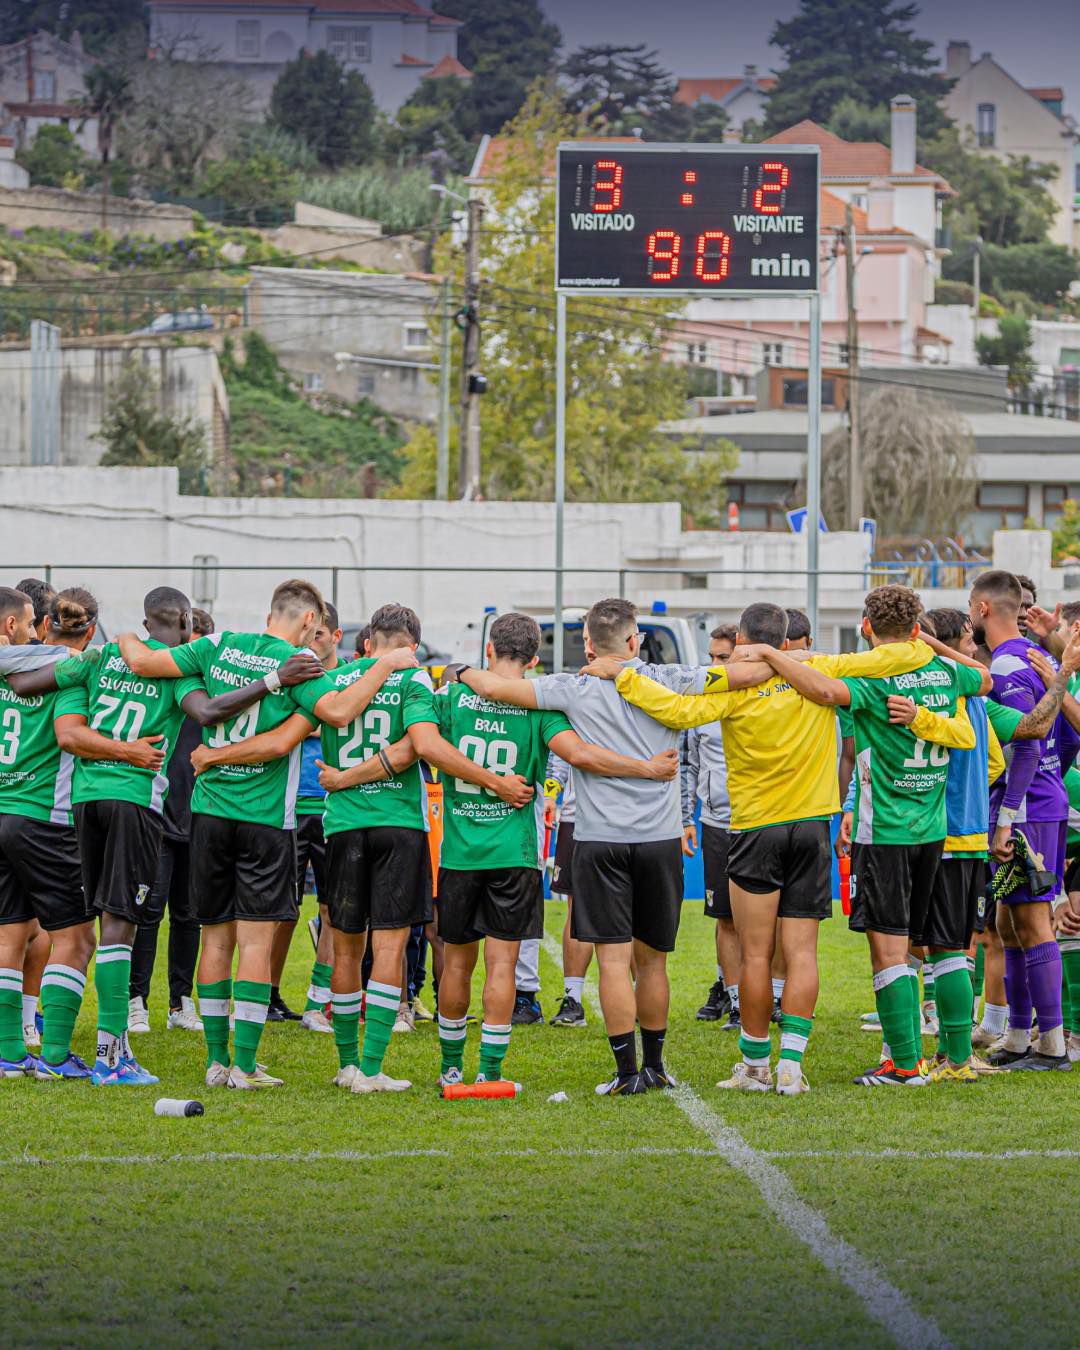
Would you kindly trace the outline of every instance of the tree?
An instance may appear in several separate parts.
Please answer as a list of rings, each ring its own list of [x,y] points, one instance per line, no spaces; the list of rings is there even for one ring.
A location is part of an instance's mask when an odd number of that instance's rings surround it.
[[[76,31],[87,51],[93,53],[103,52],[117,36],[133,29],[139,29],[145,46],[145,0],[21,0],[0,0],[0,32],[5,43],[17,42],[40,29],[68,41]]]
[[[489,220],[498,222],[498,231],[482,235],[481,356],[488,383],[481,410],[483,494],[489,498],[550,499],[553,492],[554,443],[555,343],[552,296],[554,187],[544,175],[558,141],[581,133],[581,124],[566,113],[556,91],[536,87],[508,130],[508,153],[491,188]],[[718,523],[725,503],[724,478],[736,462],[737,452],[729,442],[691,456],[660,428],[664,422],[683,416],[685,385],[677,368],[662,359],[670,322],[671,301],[588,298],[568,302],[567,497],[572,500],[628,501],[678,500],[696,525]],[[398,497],[433,496],[435,486],[435,436],[424,427],[405,445],[406,466]],[[450,272],[459,295],[462,281],[460,257],[445,240],[437,252],[436,270]]]
[[[1008,383],[1012,392],[1021,392],[1029,386],[1036,370],[1032,358],[1030,322],[1021,315],[1009,314],[999,319],[997,336],[992,337],[981,335],[976,338],[977,359],[981,365],[1006,367],[1008,371]]]
[[[275,124],[302,139],[327,167],[334,168],[363,161],[372,151],[375,107],[370,88],[361,74],[346,70],[329,52],[319,51],[314,56],[303,53],[284,67],[271,92],[270,115]]]
[[[822,124],[829,123],[838,104],[846,98],[871,109],[903,93],[917,100],[920,126],[925,134],[932,134],[947,122],[940,102],[951,87],[936,68],[931,42],[917,37],[910,26],[918,11],[915,3],[895,3],[891,0],[800,0],[800,10],[792,19],[776,23],[769,43],[782,51],[786,62],[767,101],[767,130],[770,135],[807,118]]]
[[[1061,566],[1065,561],[1080,562],[1080,504],[1075,500],[1070,498],[1063,501],[1061,516],[1052,533],[1052,557],[1055,566]]]
[[[435,153],[445,153],[449,165],[459,173],[467,171],[472,154],[471,146],[459,127],[462,116],[462,107],[470,92],[461,79],[449,77],[421,81],[420,85],[398,111],[383,137],[383,149],[387,158],[412,162]]]
[[[1056,166],[1037,163],[1026,156],[1011,156],[1004,160],[992,155],[980,155],[973,150],[970,132],[963,136],[952,126],[920,145],[920,160],[946,178],[957,195],[946,201],[945,220],[957,240],[973,240],[980,235],[985,242],[1005,247],[1022,243],[1038,243],[1044,241],[1058,207],[1046,186],[1057,174]]]
[[[150,368],[130,354],[124,361],[117,379],[109,386],[106,415],[94,438],[106,446],[100,461],[101,466],[178,467],[181,493],[194,493],[202,490],[204,473],[207,462],[204,426],[194,417],[172,417],[160,411],[158,400],[158,387]]]
[[[961,531],[966,516],[974,508],[977,480],[974,438],[966,422],[947,405],[920,390],[903,387],[885,387],[863,397],[860,412],[860,446],[863,463],[865,514],[877,521],[879,535],[953,535]],[[840,427],[826,438],[823,447],[823,510],[827,521],[842,521],[847,514],[848,432]]]
[[[671,117],[677,81],[656,60],[657,53],[642,43],[632,46],[605,44],[581,48],[570,56],[562,71],[568,83],[566,102],[570,111],[609,135],[629,135],[640,129],[644,131],[650,122]],[[681,109],[673,115],[688,117],[688,113]]]
[[[80,104],[80,112],[83,120],[97,119],[97,140],[101,171],[101,229],[107,228],[109,187],[111,167],[110,160],[117,129],[123,117],[134,106],[133,77],[130,67],[121,53],[91,68],[84,76],[85,91]]]
[[[886,104],[878,104],[871,107],[860,103],[846,94],[836,104],[826,124],[828,130],[845,140],[855,142],[876,142],[888,145],[891,139],[891,125],[890,110]]]
[[[475,77],[464,86],[456,106],[455,124],[459,133],[467,140],[498,132],[519,110],[534,79],[551,74],[561,42],[559,27],[545,19],[538,0],[439,0],[438,13],[464,21],[458,32],[458,56]]]
[[[70,180],[75,179],[86,166],[86,158],[74,135],[67,127],[57,124],[44,124],[39,129],[31,145],[17,154],[18,162],[30,173],[32,186],[70,187]]]

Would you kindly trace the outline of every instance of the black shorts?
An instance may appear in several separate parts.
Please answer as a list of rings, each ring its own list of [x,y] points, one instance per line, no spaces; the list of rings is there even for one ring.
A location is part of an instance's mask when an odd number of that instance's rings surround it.
[[[471,943],[488,937],[510,942],[543,937],[543,885],[540,871],[534,867],[511,868],[469,871],[440,868],[436,904],[438,936],[455,946]]]
[[[256,922],[291,921],[297,917],[296,884],[296,843],[294,831],[193,812],[190,847],[190,894],[193,916],[201,925],[214,926],[235,921]]]
[[[606,944],[625,943],[635,939],[661,952],[673,951],[681,914],[683,883],[681,838],[638,843],[574,841],[574,889],[571,913],[571,934],[578,941]]]
[[[296,845],[297,849],[297,900],[301,903],[306,892],[306,880],[309,864],[314,877],[316,897],[325,904],[326,884],[326,842],[323,830],[323,815],[307,815],[297,815]]]
[[[987,885],[982,913],[976,925],[976,932],[996,931],[997,902],[990,892],[990,887]]]
[[[431,864],[427,832],[422,830],[390,826],[380,826],[337,832],[326,839],[327,897],[331,926],[346,934],[359,934],[369,930],[401,929],[430,922],[433,916]]]
[[[952,951],[967,951],[989,888],[989,865],[985,859],[950,859],[942,858],[935,877],[930,906],[920,934],[911,933],[912,940],[916,945],[940,947]]]
[[[728,861],[728,877],[742,890],[759,896],[779,891],[778,918],[826,920],[832,914],[832,874],[830,824],[825,820],[803,820],[732,833]]]
[[[151,893],[157,874],[163,826],[161,816],[149,808],[124,801],[90,801],[75,805],[73,811],[82,863],[83,885],[88,909],[92,912],[110,914],[137,925]]]
[[[851,912],[848,926],[855,931],[870,931],[906,936],[919,943],[926,924],[944,844],[944,840],[923,844],[854,844],[852,850],[851,879]]]
[[[729,830],[703,823],[700,827],[701,851],[703,864],[705,897],[704,913],[707,918],[718,919],[732,919],[728,874],[728,863],[731,835]]]
[[[1063,888],[1066,895],[1080,890],[1080,854],[1068,860],[1063,882]]]
[[[552,893],[572,897],[572,866],[574,850],[574,822],[559,823],[557,832],[551,886]]]
[[[0,816],[0,925],[30,922],[35,917],[45,930],[51,932],[88,922],[90,916],[85,902],[77,834],[74,827],[5,814]]]

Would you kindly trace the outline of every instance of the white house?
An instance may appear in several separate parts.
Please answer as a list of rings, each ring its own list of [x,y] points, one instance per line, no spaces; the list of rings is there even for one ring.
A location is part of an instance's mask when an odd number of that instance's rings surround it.
[[[977,152],[1002,158],[1025,155],[1038,162],[1054,165],[1058,172],[1049,189],[1059,206],[1050,233],[1052,241],[1074,247],[1074,205],[1077,133],[1075,120],[1063,112],[1061,88],[1053,87],[1024,88],[986,51],[973,62],[970,43],[954,41],[947,44],[946,73],[955,82],[946,99],[947,112],[957,123],[971,131]]]
[[[67,42],[46,32],[36,32],[21,41],[0,46],[0,131],[10,135],[18,149],[30,145],[43,125],[64,125],[70,129],[84,150],[92,154],[97,149],[97,118],[82,118],[78,104],[84,92],[84,75],[95,63],[84,51],[77,32]]]
[[[728,118],[728,125],[741,134],[745,123],[752,122],[759,125],[763,122],[766,96],[776,84],[776,78],[769,76],[758,76],[756,65],[746,65],[742,77],[688,77],[679,79],[673,101],[693,107],[701,103],[713,103],[723,109]]]
[[[458,20],[443,17],[414,0],[149,0],[151,47],[167,47],[179,55],[226,65],[250,83],[257,106],[265,107],[282,68],[302,52],[330,51],[347,69],[363,74],[380,109],[392,113],[413,93],[422,77],[471,77],[457,59]]]

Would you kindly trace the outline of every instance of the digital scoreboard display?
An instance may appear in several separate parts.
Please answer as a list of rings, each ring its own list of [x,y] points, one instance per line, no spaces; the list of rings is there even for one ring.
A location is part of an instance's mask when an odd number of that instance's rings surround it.
[[[809,293],[818,290],[819,149],[815,147],[720,145],[651,145],[609,141],[597,143],[570,142],[559,145],[557,167],[556,290],[570,292],[629,292],[637,294],[755,292]]]

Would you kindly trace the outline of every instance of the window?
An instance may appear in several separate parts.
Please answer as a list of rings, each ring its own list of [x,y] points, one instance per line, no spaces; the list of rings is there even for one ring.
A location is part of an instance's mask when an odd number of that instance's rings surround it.
[[[55,72],[42,70],[35,72],[33,77],[34,89],[34,99],[38,102],[54,102],[56,98],[56,77]]]
[[[430,345],[430,338],[428,326],[424,323],[414,322],[408,322],[403,325],[404,337],[404,345],[405,349],[413,350],[428,349]]]
[[[988,103],[978,104],[976,126],[977,142],[980,147],[994,147],[996,139],[996,106]]]
[[[323,378],[321,374],[317,373],[305,373],[303,377],[303,386],[304,392],[309,393],[320,392],[323,388]]]
[[[695,343],[691,342],[686,344],[686,358],[688,364],[706,364],[707,358],[707,344],[704,342]]]
[[[236,26],[236,52],[238,57],[257,58],[260,54],[260,24],[258,20],[238,20]]]
[[[1021,529],[1029,514],[1027,485],[1022,483],[982,483],[978,491],[978,514],[990,529],[1000,528]]]
[[[783,364],[783,344],[779,342],[774,343],[766,342],[761,345],[761,357],[763,366],[778,366]]]
[[[782,403],[784,407],[806,407],[808,403],[808,378],[793,378],[783,380]],[[823,407],[832,408],[836,407],[835,380],[824,377],[821,382],[821,402]]]
[[[850,356],[850,351],[849,346],[846,342],[838,344],[837,364],[845,366],[849,364]]]
[[[341,62],[371,62],[371,28],[367,26],[331,26],[328,30],[327,50]]]
[[[375,377],[373,373],[360,373],[357,378],[357,391],[358,397],[369,397],[375,393]]]

